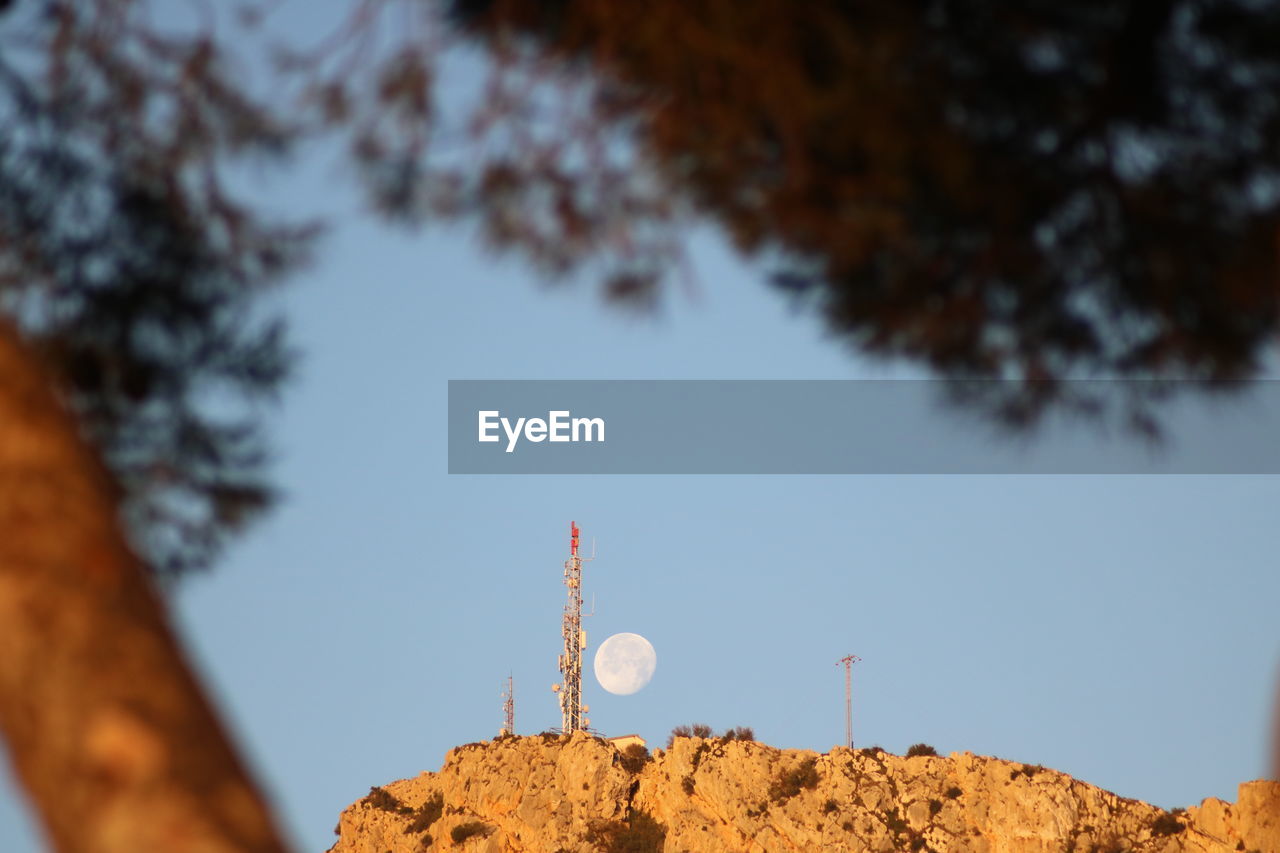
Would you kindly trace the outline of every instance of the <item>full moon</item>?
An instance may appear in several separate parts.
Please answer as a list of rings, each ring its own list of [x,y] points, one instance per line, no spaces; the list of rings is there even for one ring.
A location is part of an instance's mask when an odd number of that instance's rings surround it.
[[[618,633],[607,638],[598,649],[594,659],[594,671],[598,682],[608,692],[619,695],[630,695],[645,687],[653,676],[656,666],[656,656],[653,646],[642,636],[632,633]]]

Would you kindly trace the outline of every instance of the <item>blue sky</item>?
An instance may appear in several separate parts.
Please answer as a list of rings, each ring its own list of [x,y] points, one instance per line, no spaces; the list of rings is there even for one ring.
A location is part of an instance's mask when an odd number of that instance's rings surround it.
[[[1267,723],[1280,653],[1275,616],[1280,479],[1275,477],[1061,476],[483,477],[446,474],[446,381],[479,378],[844,378],[912,374],[864,363],[824,336],[818,318],[796,311],[707,231],[692,238],[699,287],[692,297],[674,289],[656,317],[638,317],[603,306],[590,286],[548,288],[514,262],[483,255],[460,229],[408,234],[371,223],[333,162],[317,158],[296,180],[265,187],[278,204],[297,211],[333,213],[334,229],[313,266],[281,298],[304,358],[280,408],[271,414],[284,500],[274,514],[236,545],[215,573],[188,581],[173,598],[180,627],[202,673],[301,850],[324,850],[341,809],[376,785],[437,768],[450,746],[495,736],[502,721],[500,690],[508,672],[515,678],[517,732],[531,734],[559,724],[554,693],[569,521],[577,520],[599,555],[586,569],[590,648],[620,630],[644,634],[658,651],[653,683],[632,697],[609,696],[588,676],[585,692],[594,725],[607,734],[639,733],[659,746],[675,724],[746,725],[773,746],[827,750],[844,737],[842,655],[856,652],[854,741],[901,752],[916,741],[1055,767],[1118,793],[1169,807],[1235,795],[1235,784],[1264,774]],[[0,797],[0,850],[39,850],[25,818],[8,795]]]

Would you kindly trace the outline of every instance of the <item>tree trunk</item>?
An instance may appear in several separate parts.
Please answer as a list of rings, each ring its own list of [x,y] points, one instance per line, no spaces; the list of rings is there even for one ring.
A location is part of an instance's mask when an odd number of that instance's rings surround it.
[[[0,721],[18,776],[36,806],[54,848],[65,853],[185,853],[189,851],[281,851],[285,849],[261,795],[239,761],[179,649],[162,604],[138,560],[130,552],[120,531],[112,488],[99,460],[81,439],[38,362],[7,323],[0,323]]]

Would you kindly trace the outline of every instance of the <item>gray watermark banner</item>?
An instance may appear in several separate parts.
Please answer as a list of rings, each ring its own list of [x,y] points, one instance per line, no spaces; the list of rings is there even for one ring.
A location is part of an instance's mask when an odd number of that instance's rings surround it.
[[[1258,381],[1226,396],[1195,382],[1156,384],[1133,380],[1063,382],[1052,389],[1070,403],[1032,429],[1010,429],[994,412],[1014,418],[1035,392],[1015,383],[948,380],[564,380],[451,380],[448,384],[448,465],[450,474],[1280,474],[1280,381]],[[1159,424],[1157,439],[1133,425]]]

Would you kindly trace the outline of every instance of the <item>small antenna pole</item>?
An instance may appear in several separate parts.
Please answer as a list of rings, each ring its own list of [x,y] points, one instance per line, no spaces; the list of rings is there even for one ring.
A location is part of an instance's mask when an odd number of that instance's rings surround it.
[[[850,654],[837,661],[837,665],[843,664],[845,668],[845,743],[851,750],[853,747],[852,716],[851,669],[853,662],[862,661],[860,657]]]
[[[514,735],[514,685],[513,678],[510,673],[502,692],[504,716],[504,725],[499,736],[507,736]]]

